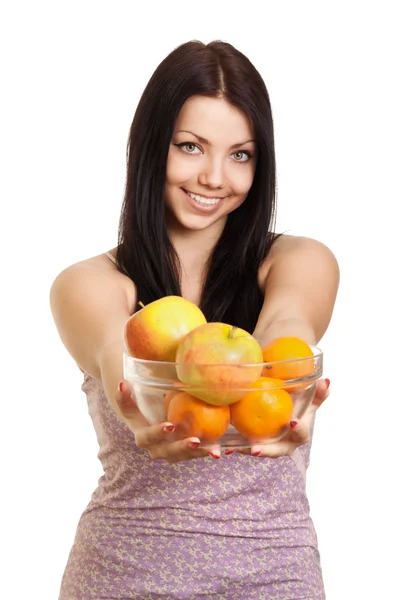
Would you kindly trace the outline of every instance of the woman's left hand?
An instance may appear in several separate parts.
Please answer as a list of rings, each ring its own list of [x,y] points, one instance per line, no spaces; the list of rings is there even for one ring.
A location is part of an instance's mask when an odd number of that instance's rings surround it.
[[[309,408],[302,418],[298,420],[292,420],[289,425],[287,434],[279,441],[274,443],[263,445],[255,445],[246,450],[235,450],[235,452],[247,454],[251,454],[252,456],[276,458],[286,455],[291,456],[296,448],[308,442],[310,438],[311,429],[316,411],[329,396],[329,387],[330,383],[329,379],[318,380],[315,396]],[[225,454],[232,454],[232,451],[226,450]]]

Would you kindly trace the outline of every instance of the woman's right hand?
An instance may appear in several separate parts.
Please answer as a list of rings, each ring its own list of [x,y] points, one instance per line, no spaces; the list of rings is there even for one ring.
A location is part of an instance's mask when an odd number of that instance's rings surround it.
[[[211,456],[214,458],[220,458],[220,447],[216,446],[212,448],[200,448],[200,439],[196,437],[190,437],[183,440],[175,441],[171,441],[171,435],[175,429],[173,424],[167,421],[154,425],[150,425],[142,415],[132,395],[132,389],[128,381],[124,380],[119,386],[115,397],[116,403],[126,423],[135,436],[135,442],[138,447],[146,450],[152,459],[163,459],[169,463]]]

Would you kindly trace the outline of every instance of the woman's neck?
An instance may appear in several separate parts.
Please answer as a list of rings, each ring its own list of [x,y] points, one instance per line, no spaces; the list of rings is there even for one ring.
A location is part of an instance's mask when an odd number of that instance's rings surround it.
[[[184,227],[175,221],[167,221],[167,231],[170,239],[178,255],[181,260],[190,255],[203,256],[205,262],[206,262],[222,233],[225,224],[225,220],[214,223],[207,228],[198,230],[190,229]]]
[[[201,294],[201,290],[206,274],[208,260],[222,232],[224,224],[216,223],[212,226],[202,230],[191,230],[175,224],[171,224],[167,225],[168,234],[178,256],[181,268],[181,282],[182,292],[184,296],[191,296],[193,301],[196,297],[198,301]]]

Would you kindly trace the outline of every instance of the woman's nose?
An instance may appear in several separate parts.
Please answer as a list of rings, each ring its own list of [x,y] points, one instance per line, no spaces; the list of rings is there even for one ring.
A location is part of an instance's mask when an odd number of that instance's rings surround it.
[[[224,176],[222,162],[216,159],[212,160],[210,159],[204,164],[202,169],[199,175],[199,184],[207,186],[213,188],[218,188],[223,187],[224,183]]]

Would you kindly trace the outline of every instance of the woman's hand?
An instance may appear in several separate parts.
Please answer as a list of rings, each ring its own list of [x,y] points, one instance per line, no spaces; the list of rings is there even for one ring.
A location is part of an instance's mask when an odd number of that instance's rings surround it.
[[[153,459],[164,459],[169,463],[211,456],[216,459],[220,458],[220,449],[218,445],[211,449],[200,448],[200,438],[192,437],[177,441],[171,441],[171,435],[174,430],[173,424],[166,421],[156,425],[149,425],[139,410],[133,397],[131,386],[127,381],[123,381],[115,397],[117,405],[122,415],[135,436],[136,445],[140,448],[144,448]],[[260,457],[276,458],[286,455],[290,456],[296,448],[308,442],[310,438],[311,429],[316,411],[329,396],[329,379],[318,380],[315,396],[309,408],[303,417],[298,420],[292,420],[285,437],[275,443],[263,445],[254,445],[250,449],[240,450],[225,450],[226,455],[235,452]]]
[[[183,440],[173,441],[174,425],[167,421],[160,424],[150,425],[142,415],[132,395],[132,389],[129,383],[124,380],[120,385],[115,397],[116,403],[126,423],[135,436],[135,442],[138,447],[146,450],[152,459],[163,459],[171,463],[180,461],[205,457],[210,455],[214,458],[220,458],[220,450],[218,445],[210,449],[199,448],[200,444],[200,439],[195,437],[190,437]]]
[[[248,454],[259,457],[267,457],[276,458],[286,455],[290,456],[296,448],[308,442],[310,438],[311,429],[316,411],[319,408],[329,395],[329,387],[330,383],[329,379],[318,380],[315,396],[309,408],[302,418],[298,420],[292,420],[289,425],[287,434],[278,442],[265,445],[255,445],[249,449],[243,451],[239,450],[237,452]],[[232,454],[232,451],[228,450],[224,453]]]

